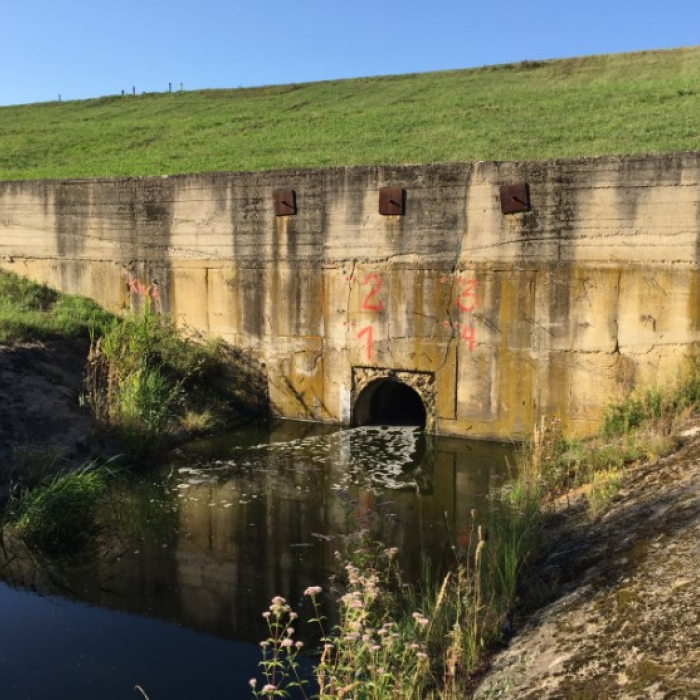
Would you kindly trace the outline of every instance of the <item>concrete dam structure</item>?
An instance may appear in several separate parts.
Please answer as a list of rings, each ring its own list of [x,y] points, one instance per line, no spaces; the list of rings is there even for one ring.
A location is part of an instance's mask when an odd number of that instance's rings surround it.
[[[91,180],[0,182],[0,267],[70,293],[84,294],[114,312],[150,303],[185,327],[221,337],[244,350],[266,375],[273,412],[284,417],[350,424],[393,422],[425,423],[427,429],[456,436],[503,439],[525,435],[542,416],[557,415],[569,430],[582,435],[595,430],[605,403],[626,396],[634,387],[674,380],[696,352],[700,338],[699,254],[700,250],[700,153],[638,157],[613,157],[535,162],[486,162]]]

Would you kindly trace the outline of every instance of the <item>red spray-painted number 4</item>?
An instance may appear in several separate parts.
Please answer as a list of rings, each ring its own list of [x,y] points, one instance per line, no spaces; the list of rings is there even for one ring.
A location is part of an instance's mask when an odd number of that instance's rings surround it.
[[[373,334],[373,329],[371,325],[368,325],[360,330],[357,335],[357,339],[361,339],[361,338],[366,336],[366,356],[368,363],[372,358]]]
[[[381,287],[381,277],[376,273],[368,273],[364,278],[363,285],[372,284],[371,288],[364,300],[362,305],[362,309],[368,311],[380,311],[384,308],[380,299],[373,303],[371,300],[378,294]]]
[[[463,326],[461,332],[461,338],[468,343],[468,348],[470,353],[472,352],[476,339],[475,328],[471,327]]]

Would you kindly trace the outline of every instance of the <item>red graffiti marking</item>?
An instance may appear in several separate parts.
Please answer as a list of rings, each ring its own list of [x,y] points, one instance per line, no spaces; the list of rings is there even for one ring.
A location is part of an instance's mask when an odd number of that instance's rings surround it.
[[[128,290],[130,293],[134,293],[144,298],[151,298],[154,300],[160,299],[160,294],[157,286],[153,285],[147,286],[135,277],[128,280]]]
[[[372,286],[369,292],[365,298],[362,305],[362,309],[368,311],[382,311],[383,307],[381,300],[377,300],[376,303],[370,303],[370,300],[377,295],[381,287],[381,277],[376,273],[368,273],[363,280],[363,285],[372,283]]]
[[[463,288],[462,292],[459,297],[455,300],[455,304],[460,310],[468,313],[473,311],[478,304],[478,299],[476,295],[476,289],[478,283],[476,279],[460,279],[459,281]],[[467,302],[462,300],[470,300]]]
[[[468,348],[470,353],[472,353],[474,345],[476,341],[476,337],[475,328],[471,327],[463,326],[461,333],[461,339],[468,342]]]
[[[373,334],[373,329],[371,325],[369,325],[360,330],[360,331],[357,335],[358,340],[364,336],[368,337],[367,338],[366,344],[367,346],[366,354],[367,358],[367,361],[370,362],[372,358]]]

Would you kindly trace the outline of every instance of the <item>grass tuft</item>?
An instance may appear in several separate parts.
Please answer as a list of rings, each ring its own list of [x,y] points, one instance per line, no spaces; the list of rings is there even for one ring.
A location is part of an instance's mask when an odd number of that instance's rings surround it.
[[[13,496],[8,506],[4,525],[13,533],[23,539],[30,548],[50,557],[73,555],[83,550],[93,541],[98,532],[96,517],[98,503],[106,491],[113,472],[107,467],[92,464],[80,469],[56,476],[30,490],[25,490]]]

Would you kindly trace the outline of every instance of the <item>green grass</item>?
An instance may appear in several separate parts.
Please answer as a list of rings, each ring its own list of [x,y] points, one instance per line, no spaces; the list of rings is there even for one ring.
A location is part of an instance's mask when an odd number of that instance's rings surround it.
[[[173,174],[186,172],[256,170],[362,164],[420,163],[471,160],[508,160],[700,150],[700,47],[503,65],[467,70],[243,89],[103,97],[94,100],[0,107],[0,180]]]
[[[24,540],[29,547],[48,556],[72,555],[82,550],[92,542],[97,533],[96,511],[99,500],[105,493],[113,473],[108,467],[91,464],[80,469],[55,476],[34,488],[14,495],[10,502],[3,526]]]
[[[598,434],[586,439],[571,438],[563,434],[560,421],[555,418],[544,420],[534,427],[532,438],[524,443],[516,453],[515,478],[510,487],[517,497],[518,492],[531,492],[547,500],[573,489],[583,488],[586,493],[592,515],[597,515],[606,509],[624,481],[625,469],[629,464],[656,460],[673,452],[680,445],[679,430],[690,416],[696,416],[700,410],[700,364],[694,358],[680,377],[665,384],[638,389],[621,402],[608,404],[603,411],[601,426]]]
[[[0,344],[29,341],[88,337],[90,328],[109,319],[110,315],[93,302],[83,297],[61,294],[46,286],[37,284],[10,273],[0,271]]]

